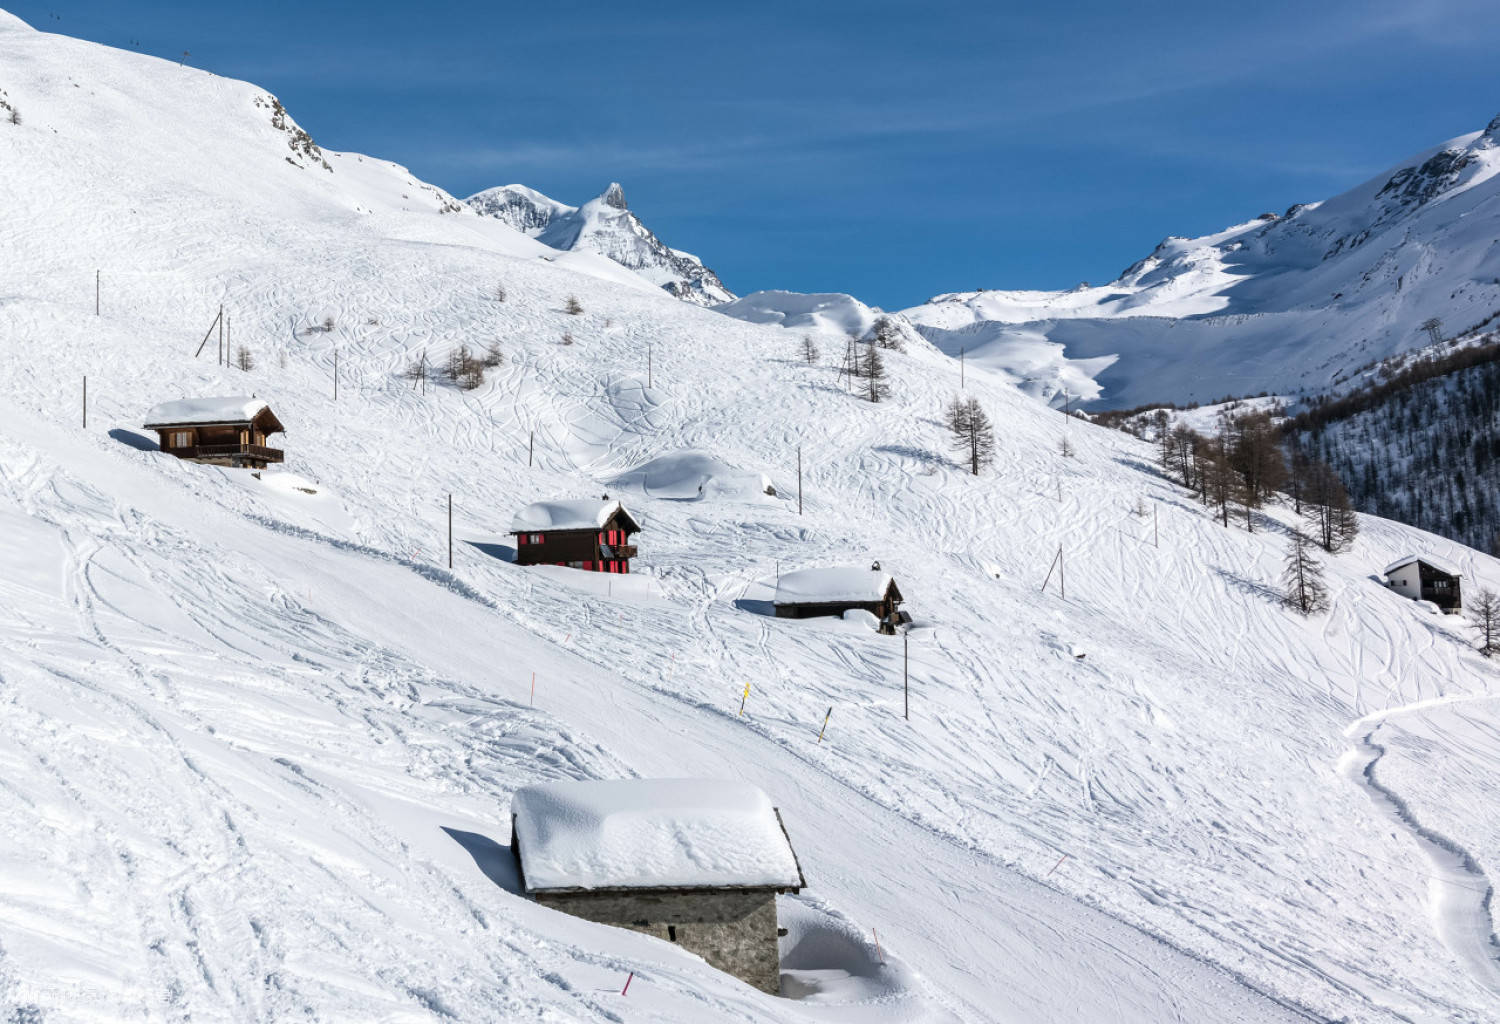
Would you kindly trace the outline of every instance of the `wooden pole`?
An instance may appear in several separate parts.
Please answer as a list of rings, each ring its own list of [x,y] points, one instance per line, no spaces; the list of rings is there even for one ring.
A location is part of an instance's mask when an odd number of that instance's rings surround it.
[[[799,516],[803,514],[802,483],[802,462],[800,444],[797,449],[797,474],[798,496],[798,510]]]
[[[534,443],[534,429],[530,432],[528,446],[528,465],[529,469],[533,465]]]
[[[1153,506],[1153,548],[1159,547],[1159,533],[1158,510],[1156,506]]]
[[[883,958],[883,953],[881,949],[878,937],[878,931],[872,926],[872,933],[880,962],[883,966],[885,962]]]
[[[218,335],[219,361],[220,365],[227,365],[227,360],[224,348],[224,323],[223,308],[221,304],[219,309],[218,322]]]
[[[960,355],[961,379],[961,390],[965,387],[965,349],[961,346]]]
[[[531,689],[530,704],[534,707],[534,700],[536,676],[535,670],[531,675]]]
[[[87,376],[83,375],[82,398],[82,425],[85,430],[87,426],[88,396],[87,390]]]
[[[1058,565],[1060,584],[1060,595],[1063,600],[1066,600],[1065,572],[1065,561],[1062,547],[1060,543],[1058,554]]]
[[[337,402],[338,384],[338,351],[335,346],[333,353],[333,401]]]
[[[831,715],[832,705],[830,707],[825,715],[825,720],[818,736],[817,744],[820,744],[826,730],[826,726]]]
[[[448,566],[451,570],[453,566],[452,516],[452,496],[450,492],[448,496]]]
[[[648,389],[652,386],[653,379],[652,366],[652,347],[648,342]]]

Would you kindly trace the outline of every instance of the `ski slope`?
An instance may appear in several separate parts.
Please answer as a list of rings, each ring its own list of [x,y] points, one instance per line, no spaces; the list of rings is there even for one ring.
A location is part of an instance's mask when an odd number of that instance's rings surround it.
[[[939,415],[960,384],[956,362],[926,345],[886,354],[892,397],[874,406],[846,393],[833,366],[802,363],[797,332],[695,309],[599,257],[557,254],[495,221],[464,212],[393,165],[348,153],[296,167],[255,86],[29,29],[0,15],[0,82],[24,123],[0,125],[0,156],[17,196],[1,210],[0,416],[0,1010],[53,1021],[189,1019],[759,1021],[1479,1021],[1500,1014],[1484,945],[1490,900],[1451,907],[1434,896],[1433,835],[1466,852],[1464,884],[1487,891],[1500,871],[1487,792],[1494,675],[1461,628],[1383,590],[1371,574],[1407,550],[1427,550],[1465,570],[1467,586],[1500,583],[1500,565],[1466,548],[1378,519],[1329,568],[1332,612],[1302,621],[1274,601],[1287,513],[1226,531],[1151,467],[1151,449],[1123,434],[1069,422],[1077,458],[1056,454],[1065,422],[996,373],[969,366],[965,382],[997,423],[1001,457],[978,479],[950,459]],[[507,814],[514,790],[540,781],[638,776],[736,778],[762,788],[780,808],[809,887],[783,902],[785,997],[756,992],[667,943],[547,912],[516,895]],[[635,574],[616,578],[511,565],[506,527],[525,503],[611,494],[642,520]],[[251,393],[286,423],[287,466],[261,475],[183,463],[158,453],[139,425],[159,401]],[[776,620],[769,612],[779,570],[877,560],[896,578],[910,609],[910,720],[903,717],[903,641],[842,620]],[[416,357],[494,340],[507,357],[479,390],[415,389],[400,374]],[[651,472],[685,465],[688,452],[775,487],[654,488]],[[258,365],[247,374],[193,353],[221,303]],[[1399,745],[1369,715],[1460,698],[1466,717],[1424,716],[1420,744]],[[1410,810],[1395,820],[1348,763],[1383,745],[1374,778]],[[1038,588],[1058,547],[1066,553],[1066,595]],[[455,505],[453,569],[445,536],[448,495]]]

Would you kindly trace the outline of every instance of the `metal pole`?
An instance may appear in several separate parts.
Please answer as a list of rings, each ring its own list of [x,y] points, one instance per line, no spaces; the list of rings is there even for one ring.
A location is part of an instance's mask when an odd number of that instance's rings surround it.
[[[450,492],[448,496],[448,566],[451,570],[453,566],[452,520],[452,496]]]

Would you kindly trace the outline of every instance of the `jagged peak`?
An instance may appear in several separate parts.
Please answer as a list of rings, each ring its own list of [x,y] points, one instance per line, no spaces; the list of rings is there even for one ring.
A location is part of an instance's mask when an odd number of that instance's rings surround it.
[[[1500,114],[1497,114],[1488,124],[1483,134],[1487,137],[1493,140],[1500,139]]]
[[[604,205],[623,210],[628,208],[622,185],[617,182],[612,182],[600,197]]]

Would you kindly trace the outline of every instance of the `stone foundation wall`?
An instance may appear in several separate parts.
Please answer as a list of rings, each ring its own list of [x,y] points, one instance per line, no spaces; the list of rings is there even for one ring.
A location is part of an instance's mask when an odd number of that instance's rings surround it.
[[[674,942],[705,959],[711,965],[771,994],[779,994],[780,974],[776,899],[774,890],[730,891],[671,893],[538,893],[536,903],[591,921],[626,928]]]

